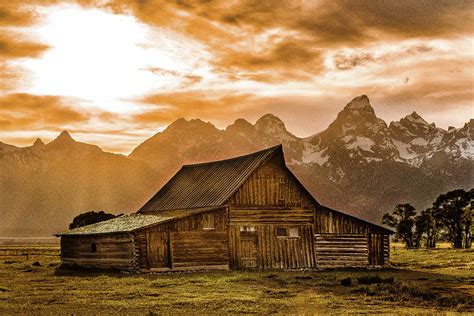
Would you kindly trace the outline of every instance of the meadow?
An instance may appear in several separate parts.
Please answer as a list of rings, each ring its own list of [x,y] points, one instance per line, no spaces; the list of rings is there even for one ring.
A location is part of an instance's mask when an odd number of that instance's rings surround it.
[[[444,247],[436,250],[405,250],[399,244],[391,248],[392,267],[381,270],[350,270],[262,272],[243,271],[152,274],[131,274],[116,272],[80,271],[61,268],[58,255],[58,246],[4,245],[0,247],[0,314],[70,314],[79,315],[102,314],[131,314],[144,315],[185,313],[202,314],[245,313],[338,314],[345,313],[428,314],[441,313],[474,312],[474,250],[455,250]]]

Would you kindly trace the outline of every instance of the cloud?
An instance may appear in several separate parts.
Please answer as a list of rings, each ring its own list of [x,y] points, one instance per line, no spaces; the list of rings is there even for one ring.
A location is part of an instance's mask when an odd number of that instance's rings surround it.
[[[5,2],[0,4],[0,26],[24,26],[31,25],[36,19],[36,14],[30,9],[20,8],[22,2],[18,1],[13,1],[9,3]]]
[[[13,93],[0,96],[0,130],[20,130],[27,129],[31,130],[36,129],[46,129],[51,128],[56,129],[70,124],[86,122],[89,118],[87,113],[82,112],[65,105],[66,99],[56,96],[41,96],[22,93]]]
[[[48,49],[48,46],[25,37],[24,33],[19,32],[18,28],[26,27],[32,25],[37,21],[38,15],[29,7],[24,5],[36,2],[31,0],[13,1],[0,4],[0,88],[4,90],[12,90],[19,82],[20,77],[24,75],[20,69],[11,65],[9,61],[19,58],[38,58],[44,51]],[[42,2],[45,4],[48,2]]]
[[[386,0],[360,1],[344,0],[340,1],[324,0],[319,1],[289,0],[272,1],[268,0],[214,1],[187,0],[175,1],[143,0],[116,0],[102,1],[84,0],[78,2],[87,6],[99,6],[117,13],[130,13],[143,22],[154,26],[169,27],[176,31],[203,42],[215,56],[214,65],[219,73],[227,73],[230,78],[270,82],[290,80],[309,80],[313,77],[322,73],[324,69],[323,56],[327,50],[345,47],[364,47],[372,44],[403,39],[451,37],[469,35],[472,31],[473,7],[469,1],[456,0],[444,1],[414,1],[410,0],[390,1]],[[341,58],[339,70],[344,70],[371,60],[369,55],[360,55],[350,60]],[[259,38],[273,30],[279,30],[275,36]]]
[[[7,59],[5,58],[37,57],[46,50],[49,46],[42,44],[22,39],[18,39],[18,34],[9,34],[8,36],[5,34],[0,34],[0,59],[2,58]]]
[[[324,68],[322,55],[320,51],[314,48],[308,46],[303,43],[292,40],[286,40],[276,44],[270,49],[255,53],[250,53],[243,50],[229,50],[223,53],[219,61],[216,63],[220,69],[230,69],[234,71],[236,76],[241,78],[252,79],[256,81],[266,81],[270,82],[284,80],[306,80],[310,78],[310,75],[315,75],[321,73]],[[262,71],[264,72],[264,76],[260,76]],[[239,74],[240,70],[244,74]]]
[[[369,51],[365,51],[365,49],[356,50],[349,53],[340,52],[334,55],[333,60],[336,69],[341,70],[349,70],[354,68],[360,66],[372,63],[384,63],[393,61],[399,59],[415,56],[420,57],[421,54],[432,52],[433,48],[427,45],[421,44],[417,44],[404,48],[400,48],[396,51],[383,51],[380,53],[374,53]]]
[[[141,99],[140,102],[147,105],[143,112],[133,116],[133,122],[141,124],[147,124],[156,126],[158,124],[167,124],[181,117],[187,118],[224,119],[232,115],[232,113],[241,112],[248,107],[252,100],[256,99],[255,96],[227,91],[199,91],[186,91],[167,93],[154,94]]]

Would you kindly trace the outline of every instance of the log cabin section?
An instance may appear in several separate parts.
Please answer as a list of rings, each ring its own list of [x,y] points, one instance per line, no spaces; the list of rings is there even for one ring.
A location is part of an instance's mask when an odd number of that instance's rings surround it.
[[[287,167],[281,146],[276,146],[256,153],[220,161],[183,166],[148,202],[135,213],[61,233],[61,256],[63,264],[68,265],[136,271],[168,271],[194,269],[289,269],[376,266],[382,266],[388,263],[390,230],[378,225],[321,205]]]

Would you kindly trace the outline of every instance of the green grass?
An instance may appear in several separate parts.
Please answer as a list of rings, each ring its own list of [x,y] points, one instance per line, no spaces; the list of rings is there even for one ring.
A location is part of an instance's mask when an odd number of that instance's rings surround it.
[[[315,313],[322,314],[345,313],[385,313],[424,314],[455,312],[468,312],[473,310],[474,288],[474,251],[445,249],[433,250],[405,250],[398,246],[392,253],[393,268],[382,270],[349,270],[298,272],[214,272],[202,273],[138,274],[73,271],[60,268],[58,259],[51,256],[42,256],[39,252],[28,260],[23,256],[0,256],[0,314],[73,314],[77,315],[100,314],[145,314],[198,313],[256,313],[260,314],[277,313]],[[353,285],[343,286],[340,281],[345,278],[351,278]],[[373,280],[372,284],[359,284],[357,278]],[[394,281],[379,282],[376,280],[390,280]],[[41,265],[33,265],[37,260]]]

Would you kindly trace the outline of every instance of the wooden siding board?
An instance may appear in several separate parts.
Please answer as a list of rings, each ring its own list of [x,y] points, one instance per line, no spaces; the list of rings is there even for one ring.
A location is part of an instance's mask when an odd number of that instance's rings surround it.
[[[360,266],[368,266],[368,239],[367,234],[315,234],[315,238],[314,241],[316,265],[322,268],[333,267]]]
[[[298,207],[311,209],[313,204],[312,197],[307,194],[300,186],[286,167],[283,157],[279,155],[275,155],[259,166],[243,183],[232,196],[229,200],[229,205],[243,205],[247,206],[254,205],[262,206],[293,207]]]
[[[134,266],[134,247],[131,236],[126,234],[119,234],[115,236],[61,236],[61,259],[63,264],[68,265],[73,265],[96,268],[116,268],[129,270],[133,270]],[[91,243],[96,245],[96,251],[92,251]]]

